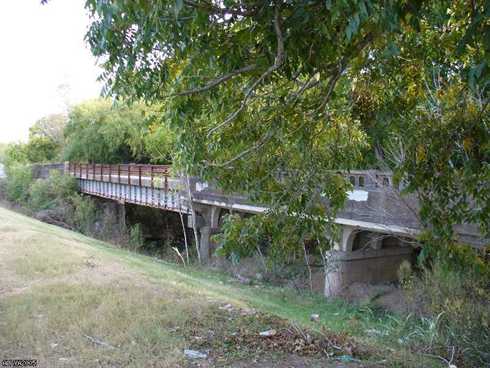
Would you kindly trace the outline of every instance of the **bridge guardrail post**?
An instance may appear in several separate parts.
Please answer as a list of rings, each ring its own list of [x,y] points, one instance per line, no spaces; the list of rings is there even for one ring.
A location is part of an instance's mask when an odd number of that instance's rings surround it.
[[[154,182],[153,184],[154,176],[154,165],[150,166],[150,178],[151,196],[151,203],[153,206],[154,202]]]
[[[169,207],[168,206],[168,180],[167,169],[165,169],[164,172],[164,194],[165,208]]]

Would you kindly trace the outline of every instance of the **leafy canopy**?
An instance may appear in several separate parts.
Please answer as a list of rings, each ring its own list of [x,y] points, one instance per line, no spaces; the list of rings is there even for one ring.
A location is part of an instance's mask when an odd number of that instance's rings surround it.
[[[65,145],[63,149],[64,160],[84,162],[107,163],[144,162],[151,160],[157,163],[166,163],[170,158],[170,151],[173,143],[171,131],[163,124],[154,125],[154,115],[158,112],[158,108],[151,108],[139,102],[130,106],[123,103],[114,103],[107,99],[98,99],[85,102],[75,106],[70,111],[68,123],[64,132],[65,136]],[[161,144],[157,146],[154,142],[157,138]],[[161,136],[165,138],[160,140]]]
[[[29,129],[29,138],[27,143],[13,143],[5,145],[0,148],[0,158],[7,167],[11,166],[17,163],[23,164],[34,163],[44,163],[48,162],[59,161],[63,142],[63,133],[66,122],[66,116],[62,114],[52,114],[44,117],[35,122]]]
[[[490,29],[488,22],[490,10],[489,1],[380,1],[358,0],[328,1],[265,1],[123,0],[119,1],[87,0],[93,19],[87,38],[94,54],[102,59],[107,92],[116,96],[155,103],[165,100],[161,121],[169,122],[176,132],[177,148],[174,161],[187,171],[216,180],[225,189],[248,192],[253,199],[273,205],[271,216],[283,216],[284,211],[301,219],[293,224],[303,239],[308,233],[324,234],[328,223],[318,219],[331,218],[344,201],[347,184],[334,170],[371,165],[393,168],[411,191],[419,191],[426,204],[422,213],[426,221],[436,225],[441,235],[449,236],[452,223],[469,220],[479,222],[484,230],[488,216],[488,104]]]

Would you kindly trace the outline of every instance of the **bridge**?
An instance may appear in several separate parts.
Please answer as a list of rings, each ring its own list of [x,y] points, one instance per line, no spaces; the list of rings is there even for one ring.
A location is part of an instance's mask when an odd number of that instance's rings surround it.
[[[419,205],[417,198],[413,195],[401,195],[399,190],[395,187],[391,173],[374,170],[344,172],[344,174],[352,184],[352,190],[347,193],[348,199],[344,207],[333,221],[341,228],[341,235],[332,254],[338,268],[327,276],[325,294],[332,294],[342,286],[356,281],[371,282],[387,281],[396,278],[398,267],[403,260],[411,260],[413,250],[414,240],[423,228],[418,217]],[[241,214],[259,214],[268,211],[267,206],[251,202],[246,195],[224,193],[214,185],[196,178],[184,178],[167,165],[146,165],[128,164],[114,165],[66,163],[39,168],[36,177],[45,177],[50,170],[57,168],[76,178],[81,192],[86,194],[116,201],[122,205],[126,203],[156,208],[166,211],[178,212],[187,218],[188,227],[195,225],[199,232],[201,257],[206,263],[212,255],[215,245],[211,240],[211,235],[218,232],[224,215],[231,212]],[[481,237],[476,226],[467,224],[458,226],[454,229],[458,240],[476,247],[484,247],[489,241]]]

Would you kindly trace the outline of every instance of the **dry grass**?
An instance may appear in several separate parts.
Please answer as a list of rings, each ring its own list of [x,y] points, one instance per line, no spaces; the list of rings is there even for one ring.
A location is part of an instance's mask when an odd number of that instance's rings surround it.
[[[227,318],[214,319],[212,314],[225,313],[218,308],[224,301],[212,291],[208,293],[173,277],[166,282],[157,282],[143,272],[135,269],[101,249],[81,241],[79,235],[44,225],[0,208],[0,344],[1,358],[38,359],[42,367],[176,367],[188,364],[183,355],[183,348],[195,346],[201,336],[212,334],[222,330],[221,324],[229,322]],[[221,363],[226,365],[229,359],[220,357]],[[241,355],[231,354],[230,359]],[[208,360],[203,365],[214,364]]]
[[[289,351],[291,343],[256,343],[253,337],[260,331],[273,327],[278,329],[287,328],[290,319],[305,324],[312,312],[320,312],[324,316],[336,316],[322,321],[334,330],[359,329],[364,323],[355,310],[339,309],[339,305],[320,302],[314,298],[290,295],[285,291],[231,284],[221,276],[206,272],[182,269],[116,248],[72,232],[44,224],[0,207],[0,359],[37,359],[41,367],[181,367],[185,366],[280,367],[358,367],[357,363],[339,363],[317,356],[302,357],[297,351]],[[198,362],[186,360],[182,352],[187,347],[209,352],[209,358]]]

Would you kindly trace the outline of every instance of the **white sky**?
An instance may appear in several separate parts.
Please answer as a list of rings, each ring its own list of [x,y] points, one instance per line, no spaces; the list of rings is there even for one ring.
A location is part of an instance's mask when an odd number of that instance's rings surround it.
[[[0,0],[0,142],[27,140],[28,128],[40,118],[51,113],[66,111],[67,103],[76,103],[99,95],[102,86],[96,80],[100,70],[95,65],[95,61],[83,39],[89,22],[87,13],[83,6],[85,0],[50,0],[47,5],[40,5],[40,0]]]

